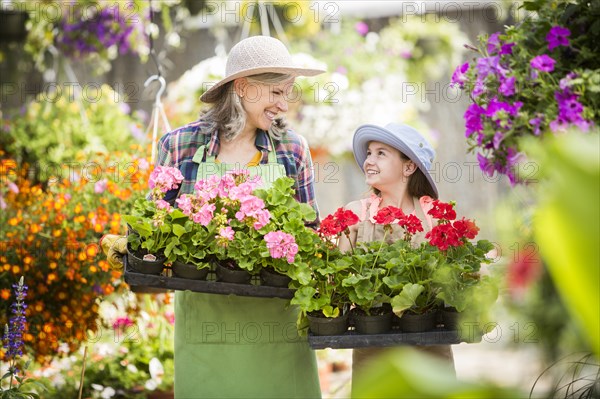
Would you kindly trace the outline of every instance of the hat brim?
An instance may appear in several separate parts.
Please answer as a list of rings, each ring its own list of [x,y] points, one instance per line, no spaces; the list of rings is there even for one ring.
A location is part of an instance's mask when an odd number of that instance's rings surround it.
[[[229,76],[218,82],[201,95],[200,100],[206,103],[213,103],[218,99],[221,89],[225,84],[239,78],[265,73],[277,73],[291,75],[295,77],[300,76],[315,76],[327,72],[323,70],[294,67],[262,67],[260,68],[254,68],[245,70]]]
[[[438,195],[438,189],[429,171],[405,142],[388,130],[376,125],[361,125],[356,131],[353,138],[353,151],[355,159],[361,169],[364,173],[363,165],[367,157],[368,142],[375,141],[383,143],[395,148],[412,160],[423,173],[427,179],[433,191]]]

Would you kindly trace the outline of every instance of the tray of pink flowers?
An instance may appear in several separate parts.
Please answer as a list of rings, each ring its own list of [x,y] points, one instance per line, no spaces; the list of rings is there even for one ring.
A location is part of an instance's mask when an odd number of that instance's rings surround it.
[[[244,170],[226,172],[195,183],[193,187],[187,188],[180,171],[175,168],[158,166],[150,177],[151,194],[147,197],[138,199],[131,214],[123,216],[129,227],[128,243],[124,275],[125,281],[136,291],[144,287],[201,292],[226,295],[232,294],[246,296],[292,298],[295,287],[310,282],[311,275],[309,262],[318,255],[322,241],[314,230],[306,226],[317,217],[311,206],[297,202],[294,198],[293,180],[286,177],[278,178],[269,188],[262,188],[261,176],[251,176]],[[172,203],[166,201],[175,190],[183,193]]]

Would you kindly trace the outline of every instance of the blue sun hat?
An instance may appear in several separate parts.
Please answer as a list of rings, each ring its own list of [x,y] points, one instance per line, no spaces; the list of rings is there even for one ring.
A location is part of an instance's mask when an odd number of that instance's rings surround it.
[[[389,123],[385,127],[369,124],[363,125],[357,128],[353,138],[353,151],[355,159],[361,169],[367,157],[367,149],[369,142],[374,141],[380,142],[388,145],[396,149],[405,155],[416,164],[418,168],[422,171],[436,195],[438,195],[438,190],[430,172],[433,161],[435,157],[435,152],[431,146],[423,136],[416,130],[408,125],[393,123]]]

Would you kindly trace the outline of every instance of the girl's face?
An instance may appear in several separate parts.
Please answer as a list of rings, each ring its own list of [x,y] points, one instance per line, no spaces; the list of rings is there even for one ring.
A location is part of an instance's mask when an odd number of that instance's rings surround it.
[[[415,165],[412,161],[402,159],[400,151],[386,144],[379,142],[373,141],[368,144],[367,152],[367,156],[363,165],[366,178],[366,183],[372,187],[382,191],[386,186],[389,187],[395,186],[403,182],[407,183],[409,176],[415,171]]]
[[[246,128],[268,130],[276,117],[280,114],[288,111],[288,104],[287,100],[293,87],[294,79],[277,84],[270,84],[242,79],[244,82],[238,86],[238,95],[240,95],[243,107],[247,114]]]

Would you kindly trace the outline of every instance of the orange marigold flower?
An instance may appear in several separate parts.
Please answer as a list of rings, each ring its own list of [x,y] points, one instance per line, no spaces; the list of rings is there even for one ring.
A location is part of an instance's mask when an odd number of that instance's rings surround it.
[[[14,265],[12,267],[12,273],[15,275],[19,274],[21,270],[20,266]]]
[[[98,253],[98,245],[96,244],[88,244],[86,248],[86,254],[91,258],[95,257]]]
[[[98,270],[96,266],[94,265],[93,265],[89,267],[90,272],[92,273],[96,273]]]
[[[74,210],[74,212],[78,214],[81,213],[81,212],[83,208],[81,204],[82,203],[78,203],[75,207]]]
[[[14,218],[9,219],[8,223],[9,223],[10,226],[16,226],[18,223],[18,219],[13,217]]]
[[[78,260],[83,261],[87,259],[87,256],[85,252],[80,252],[78,255]]]
[[[96,223],[94,226],[94,231],[98,233],[99,233],[103,232],[104,228],[100,223]]]
[[[10,298],[11,294],[11,293],[10,289],[1,289],[0,292],[0,298],[1,298],[6,301],[7,300]]]
[[[33,260],[31,256],[28,255],[23,258],[23,263],[27,264],[31,264]]]
[[[42,231],[42,227],[40,225],[36,224],[31,224],[33,225],[30,225],[29,229],[32,234],[36,234],[41,231]]]
[[[110,268],[108,262],[104,260],[100,260],[98,263],[98,267],[104,272],[107,272],[109,269]]]
[[[62,234],[62,230],[58,229],[55,229],[53,232],[53,237],[60,237]]]
[[[56,273],[52,272],[53,273],[49,273],[46,280],[48,284],[52,283],[53,281],[57,280],[57,276]]]

